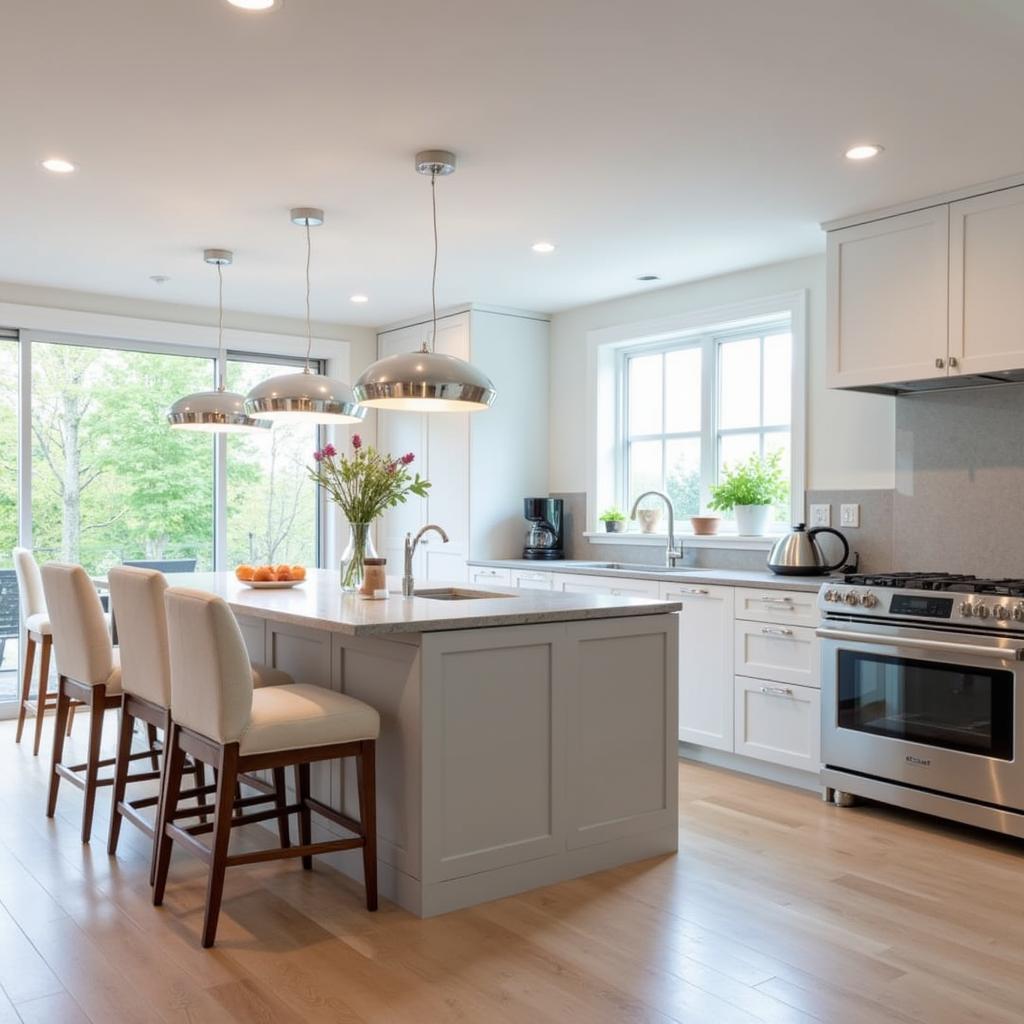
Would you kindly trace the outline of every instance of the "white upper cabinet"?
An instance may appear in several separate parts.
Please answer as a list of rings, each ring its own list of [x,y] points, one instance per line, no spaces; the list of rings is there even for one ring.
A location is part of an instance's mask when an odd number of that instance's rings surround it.
[[[547,495],[547,422],[548,320],[535,316],[469,308],[439,317],[436,351],[473,362],[493,380],[498,395],[491,409],[474,413],[412,413],[381,410],[378,414],[378,447],[397,456],[411,450],[418,460],[412,466],[432,483],[427,499],[412,499],[382,516],[377,542],[392,574],[399,573],[405,536],[430,521],[441,526],[450,538],[446,545],[433,532],[422,539],[413,567],[415,576],[424,581],[465,582],[468,577],[467,559],[488,560],[520,556],[527,525],[522,516],[522,498]],[[378,333],[378,350],[380,357],[415,351],[429,340],[432,327],[430,320]]]
[[[929,202],[925,208],[830,229],[827,244],[827,383],[829,387],[899,392],[1024,379],[1024,184],[1009,184],[972,197],[969,190]]]
[[[926,379],[946,375],[949,235],[947,205],[941,206],[829,232],[827,246],[828,386],[857,388]]]
[[[950,353],[955,361],[950,373],[975,374],[1024,368],[1024,187],[1016,187],[950,204]]]

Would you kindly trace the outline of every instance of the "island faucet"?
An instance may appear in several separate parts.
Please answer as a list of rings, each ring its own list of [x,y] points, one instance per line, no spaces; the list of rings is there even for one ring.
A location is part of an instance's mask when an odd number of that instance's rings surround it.
[[[662,499],[668,509],[668,537],[665,560],[666,567],[671,568],[675,567],[684,557],[684,550],[682,540],[677,550],[675,542],[674,525],[674,509],[671,499],[661,491],[650,490],[644,492],[637,497],[632,507],[630,519],[635,521],[637,517],[637,510],[640,503],[644,498],[652,495]]]
[[[444,543],[449,543],[449,538],[444,529],[435,524],[427,524],[419,530],[414,538],[410,533],[406,534],[404,546],[404,572],[402,582],[402,592],[404,597],[410,597],[414,595],[415,584],[412,571],[412,561],[418,544],[425,533],[433,531],[439,534]]]

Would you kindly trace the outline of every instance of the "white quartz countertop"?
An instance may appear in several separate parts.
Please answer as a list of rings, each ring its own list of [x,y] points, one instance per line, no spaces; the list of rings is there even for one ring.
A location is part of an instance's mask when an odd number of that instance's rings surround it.
[[[613,618],[679,611],[680,602],[593,594],[569,594],[461,584],[422,583],[416,590],[452,590],[492,593],[496,596],[465,600],[440,600],[424,597],[402,598],[397,578],[389,578],[390,596],[384,600],[366,600],[340,590],[337,571],[310,570],[305,581],[290,589],[253,589],[238,581],[232,573],[190,573],[168,574],[168,584],[211,592],[225,599],[236,614],[276,620],[357,636],[423,633],[488,627]]]
[[[509,559],[505,560],[471,560],[468,565],[540,572],[555,572],[612,577],[656,580],[671,583],[687,582],[808,592],[817,592],[825,581],[842,578],[839,576],[816,576],[777,575],[767,570],[687,569],[660,572],[656,566],[649,568],[638,566],[627,569],[612,569],[601,563],[594,561]]]

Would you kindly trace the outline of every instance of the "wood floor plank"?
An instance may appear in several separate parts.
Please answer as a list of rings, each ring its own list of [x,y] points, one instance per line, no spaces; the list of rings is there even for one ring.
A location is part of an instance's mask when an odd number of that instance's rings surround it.
[[[19,1004],[17,1011],[19,1020],[24,1024],[92,1024],[89,1018],[71,996],[65,992],[59,993]]]

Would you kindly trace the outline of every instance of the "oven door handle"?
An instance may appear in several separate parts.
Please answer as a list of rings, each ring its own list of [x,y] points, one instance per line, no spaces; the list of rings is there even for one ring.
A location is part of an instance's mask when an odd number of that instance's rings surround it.
[[[819,638],[850,642],[886,645],[980,657],[1005,661],[1009,660],[1024,661],[1024,647],[1019,646],[1003,647],[945,641],[920,638],[916,639],[894,636],[869,635],[856,632],[821,627],[815,632]]]

